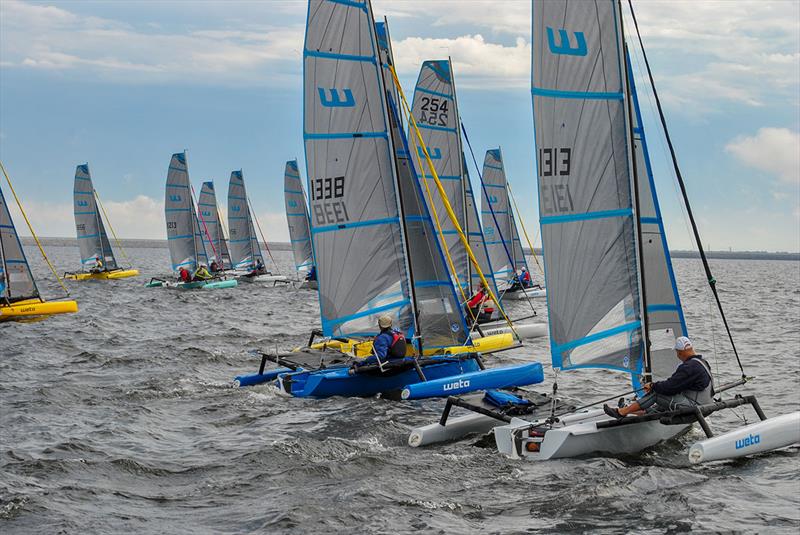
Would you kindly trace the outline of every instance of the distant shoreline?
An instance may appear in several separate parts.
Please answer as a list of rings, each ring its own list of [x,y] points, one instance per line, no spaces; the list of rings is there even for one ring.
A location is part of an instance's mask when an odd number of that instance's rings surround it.
[[[800,261],[800,253],[757,251],[706,251],[707,258],[717,260],[771,260]],[[125,245],[132,247],[155,248],[167,248],[167,240],[135,239],[124,239],[120,241]],[[77,240],[73,238],[41,237],[40,240],[43,245],[60,246],[74,242],[77,248]],[[669,252],[673,258],[699,258],[698,251],[675,250]],[[292,249],[289,242],[269,242],[269,247],[274,250],[287,251]],[[24,245],[35,245],[34,239],[28,237],[21,237]],[[541,249],[537,249],[536,254],[541,256]],[[525,248],[525,253],[530,255],[530,251]]]

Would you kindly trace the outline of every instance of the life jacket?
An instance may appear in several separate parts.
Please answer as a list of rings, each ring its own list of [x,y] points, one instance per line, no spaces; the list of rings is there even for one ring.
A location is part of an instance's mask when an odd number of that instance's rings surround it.
[[[386,354],[391,358],[402,358],[406,356],[406,352],[407,346],[406,340],[403,334],[397,331],[391,331],[392,337],[392,341]]]
[[[187,282],[191,282],[191,276],[188,271],[189,270],[184,269],[180,271],[180,277],[182,281]]]
[[[698,405],[708,404],[713,402],[714,388],[714,380],[710,368],[710,364],[700,357],[697,357],[692,359],[698,362],[709,377],[710,380],[707,386],[701,391],[696,391],[688,390],[681,393]]]

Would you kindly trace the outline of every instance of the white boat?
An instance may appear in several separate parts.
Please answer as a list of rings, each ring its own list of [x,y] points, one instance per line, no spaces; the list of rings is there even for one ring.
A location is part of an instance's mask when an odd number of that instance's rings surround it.
[[[471,335],[473,339],[501,334],[511,333],[515,333],[522,339],[529,339],[542,337],[547,335],[548,330],[547,326],[544,322],[530,321],[513,321],[513,328],[506,321],[495,321],[488,323],[480,324],[473,328]]]
[[[552,367],[564,371],[599,367],[629,374],[635,392],[644,383],[668,378],[678,365],[673,349],[676,338],[688,333],[672,268],[629,59],[623,38],[620,0],[555,0],[533,3],[533,68],[532,91],[537,154],[541,234],[547,257],[547,285]],[[413,447],[456,438],[460,435],[485,431],[492,420],[505,422],[492,430],[499,451],[511,457],[537,460],[603,454],[636,453],[686,432],[697,421],[709,439],[693,446],[692,462],[738,456],[748,447],[757,452],[784,446],[800,440],[796,415],[767,419],[753,395],[722,400],[721,392],[748,382],[729,331],[730,341],[743,378],[717,389],[717,400],[701,405],[616,419],[596,408],[597,402],[576,410],[553,410],[543,416],[521,398],[493,408],[469,399],[450,398],[439,423],[415,429],[408,441]],[[715,438],[706,417],[717,411],[750,404],[762,422]],[[701,242],[678,166],[672,158],[697,243]],[[715,281],[701,246],[700,257],[715,298]],[[452,406],[466,407],[476,414],[449,419]],[[672,146],[662,113],[662,123],[667,143]],[[720,316],[728,324],[717,297]],[[546,38],[535,34],[546,29]],[[657,106],[661,105],[653,87]]]
[[[519,288],[521,289],[510,291],[506,291],[501,294],[503,300],[522,300],[538,298],[546,298],[547,293],[545,288],[533,288],[525,289]]]

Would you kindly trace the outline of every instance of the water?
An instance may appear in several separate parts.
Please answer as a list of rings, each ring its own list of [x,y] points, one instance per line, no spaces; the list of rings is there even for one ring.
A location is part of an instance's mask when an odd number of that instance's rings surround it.
[[[292,347],[306,342],[310,328],[319,325],[315,292],[244,285],[232,290],[179,292],[141,287],[153,275],[164,275],[169,262],[166,248],[131,248],[127,251],[143,276],[115,282],[70,283],[81,313],[27,325],[0,325],[0,531],[7,533],[81,533],[404,532],[671,533],[689,531],[797,533],[800,528],[800,449],[796,447],[768,455],[695,467],[688,464],[687,447],[702,435],[697,431],[638,456],[538,463],[509,460],[467,441],[420,449],[406,447],[410,428],[437,420],[443,403],[435,400],[402,404],[375,399],[289,399],[269,387],[231,389],[230,380],[236,374],[255,371],[257,364],[246,352],[252,348]],[[758,377],[746,391],[755,392],[768,416],[800,409],[800,264],[793,262],[724,260],[713,265],[748,374]],[[713,319],[698,260],[674,261],[691,335],[707,356],[717,347],[718,380],[737,377],[738,370],[725,343],[721,322]],[[626,389],[625,380],[608,371],[562,374],[559,393],[581,399],[604,397]],[[528,358],[548,362],[547,341],[540,339],[498,359],[505,362]],[[47,248],[60,271],[77,265],[78,253],[73,241]],[[46,295],[55,296],[57,288],[34,249],[27,248]],[[740,424],[733,411],[713,420],[718,431]],[[274,251],[284,273],[290,272],[290,253]],[[526,304],[514,303],[516,317],[525,314]]]

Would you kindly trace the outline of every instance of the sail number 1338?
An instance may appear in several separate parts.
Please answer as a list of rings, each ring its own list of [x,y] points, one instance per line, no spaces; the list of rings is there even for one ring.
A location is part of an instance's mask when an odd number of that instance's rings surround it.
[[[314,220],[317,225],[343,224],[349,221],[349,215],[345,202],[341,200],[344,196],[345,176],[339,176],[337,177],[332,177],[312,179],[310,190]]]

